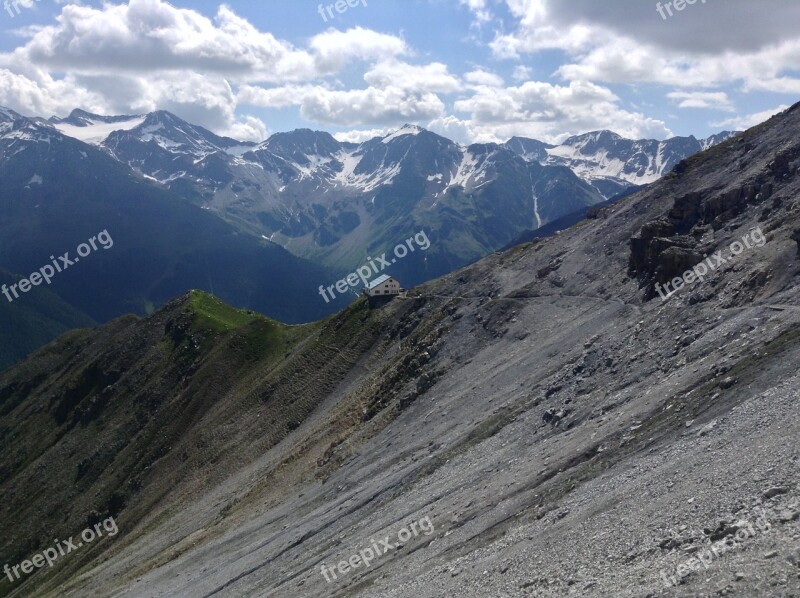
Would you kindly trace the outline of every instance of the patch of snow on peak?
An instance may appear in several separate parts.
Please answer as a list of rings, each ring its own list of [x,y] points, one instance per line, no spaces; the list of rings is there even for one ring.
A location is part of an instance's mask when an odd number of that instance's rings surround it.
[[[451,187],[460,186],[466,189],[470,179],[475,175],[475,169],[478,163],[477,158],[469,150],[465,150],[461,161],[456,172],[451,178],[449,183],[443,192],[446,193]]]
[[[387,144],[397,138],[407,135],[418,135],[422,130],[421,128],[413,125],[407,125],[389,135],[383,138],[382,143]]]
[[[342,169],[332,179],[342,185],[359,188],[363,192],[368,193],[374,190],[379,186],[389,184],[400,172],[402,159],[399,163],[393,164],[383,164],[374,171],[369,173],[355,174],[355,170],[362,159],[364,155],[352,154],[344,151],[339,154],[337,158],[342,165]]]
[[[306,156],[308,160],[308,164],[304,165],[294,162],[290,163],[300,172],[300,180],[313,177],[319,169],[331,163],[333,159],[327,156],[311,155]]]
[[[547,149],[548,159],[544,164],[551,165],[566,165],[579,177],[586,181],[590,181],[609,177],[622,179],[635,184],[648,184],[660,178],[660,173],[651,171],[641,176],[626,172],[626,162],[622,159],[610,157],[608,150],[603,149],[592,155],[581,153],[582,146],[561,145],[553,148]]]
[[[141,125],[146,117],[144,116],[138,116],[125,121],[115,122],[92,121],[91,124],[84,126],[79,126],[63,123],[59,123],[52,125],[63,134],[89,144],[98,145],[102,143],[112,132],[122,130],[129,130]]]
[[[241,157],[246,153],[254,150],[255,148],[254,146],[246,145],[236,145],[224,149],[225,153],[237,157]]]

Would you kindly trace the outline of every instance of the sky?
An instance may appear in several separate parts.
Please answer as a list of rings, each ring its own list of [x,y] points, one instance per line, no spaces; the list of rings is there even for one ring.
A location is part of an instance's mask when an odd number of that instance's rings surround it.
[[[742,129],[755,125],[800,100],[800,1],[788,0],[610,0],[338,0],[274,0],[188,1],[136,0],[127,1],[7,0],[0,10],[0,104],[29,116],[65,116],[76,107],[99,114],[139,114],[163,108],[219,134],[259,142],[273,133],[304,127],[332,132],[339,140],[360,141],[395,130],[406,123],[416,124],[462,143],[504,141],[516,135],[557,143],[571,135],[607,128],[627,138],[664,139],[675,135],[705,137],[724,129]]]

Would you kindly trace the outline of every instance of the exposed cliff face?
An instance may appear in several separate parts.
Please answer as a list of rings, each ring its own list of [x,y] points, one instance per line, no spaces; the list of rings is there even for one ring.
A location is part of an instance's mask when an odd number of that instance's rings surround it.
[[[363,303],[309,327],[285,327],[203,300],[186,298],[144,320],[121,320],[99,331],[66,338],[0,377],[1,447],[0,522],[25,542],[5,538],[2,558],[23,558],[48,541],[47,530],[76,534],[93,508],[100,517],[115,508],[120,534],[17,586],[16,596],[119,596],[499,596],[790,595],[798,589],[800,456],[793,440],[800,435],[797,362],[800,357],[800,296],[798,254],[800,179],[796,163],[800,108],[796,108],[683,164],[673,176],[604,208],[563,233],[494,255],[373,310]],[[686,285],[668,301],[647,300],[653,283],[693,265],[692,260],[723,249],[758,226],[766,241],[722,265],[707,279]],[[328,582],[321,572],[427,516],[435,528]],[[686,576],[679,567],[750,524],[755,526],[738,548],[716,556]],[[49,448],[36,454],[17,448],[20,442]],[[767,533],[754,525],[761,512],[771,523]],[[124,503],[110,501],[110,491],[122,488]]]
[[[794,142],[778,151],[771,160],[754,169],[750,154],[755,148],[750,138],[741,137],[728,141],[723,148],[717,148],[696,159],[683,160],[669,176],[680,178],[691,172],[696,180],[697,173],[692,172],[693,163],[700,168],[709,158],[708,154],[717,155],[724,151],[725,158],[736,164],[739,170],[748,170],[748,175],[734,178],[732,184],[707,186],[675,197],[668,214],[645,224],[637,235],[632,238],[629,272],[647,286],[646,298],[654,297],[653,282],[665,283],[689,269],[714,252],[713,231],[719,231],[733,223],[751,207],[760,207],[759,222],[768,220],[770,215],[782,208],[785,198],[781,196],[773,197],[774,190],[796,179],[800,170],[800,142]]]

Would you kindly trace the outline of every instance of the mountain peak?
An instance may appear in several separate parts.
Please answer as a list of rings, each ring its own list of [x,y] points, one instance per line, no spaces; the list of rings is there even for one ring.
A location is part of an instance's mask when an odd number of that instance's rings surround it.
[[[275,133],[260,145],[258,149],[265,149],[275,154],[288,159],[307,163],[307,156],[331,156],[341,149],[341,145],[333,136],[326,132],[312,130],[307,128],[302,128],[287,132]]]
[[[602,144],[611,143],[625,139],[624,137],[610,130],[598,130],[572,136],[565,140],[561,145],[597,144]]]
[[[143,118],[141,115],[118,115],[110,116],[93,113],[80,109],[75,109],[65,118],[53,116],[47,121],[54,125],[70,125],[78,127],[89,127],[101,124],[110,124],[121,123]]]
[[[157,110],[147,114],[143,123],[144,126],[161,124],[167,126],[183,125],[188,123],[172,113],[165,110]]]
[[[382,140],[383,143],[389,143],[398,138],[408,135],[415,136],[427,131],[423,128],[412,124],[404,124],[401,128],[386,136]]]
[[[0,121],[5,122],[13,122],[23,118],[20,114],[8,108],[0,107]]]

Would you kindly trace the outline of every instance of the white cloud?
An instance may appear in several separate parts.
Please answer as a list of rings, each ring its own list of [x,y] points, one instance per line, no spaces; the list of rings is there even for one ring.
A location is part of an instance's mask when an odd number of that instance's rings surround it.
[[[492,14],[488,7],[488,3],[487,0],[459,0],[460,4],[468,7],[472,11],[475,18],[475,24],[479,26],[491,20],[492,18]]]
[[[237,98],[238,104],[272,108],[282,108],[302,105],[303,98],[314,93],[321,93],[329,88],[325,86],[307,84],[303,85],[290,85],[268,88],[258,86],[244,85],[239,88]]]
[[[640,113],[627,111],[620,107],[618,97],[608,89],[589,82],[572,81],[568,86],[559,86],[544,82],[527,82],[519,86],[500,89],[481,88],[472,97],[455,101],[455,110],[470,114],[469,128],[477,138],[489,141],[503,141],[510,136],[523,134],[547,141],[559,140],[569,133],[577,133],[600,129],[611,129],[624,136],[635,138],[650,137],[663,138],[672,134],[663,121],[646,117]]]
[[[56,71],[91,74],[124,72],[136,74],[188,70],[198,73],[224,75],[231,79],[282,80],[304,79],[315,75],[315,58],[307,51],[299,50],[267,33],[261,32],[224,6],[219,8],[214,21],[193,10],[176,8],[160,0],[130,0],[128,4],[106,4],[99,8],[71,4],[63,7],[56,24],[39,28],[27,43],[2,59],[4,63],[25,61]]]
[[[679,108],[709,109],[733,112],[734,108],[733,103],[725,92],[671,92],[667,94],[668,98],[677,102]]]
[[[342,91],[334,91],[319,89],[303,98],[301,106],[301,115],[305,118],[317,122],[342,126],[400,124],[430,119],[440,115],[444,112],[444,105],[437,95],[430,93],[416,94],[400,88],[389,87],[384,89],[371,88]]]
[[[363,78],[370,86],[383,89],[393,87],[420,92],[449,93],[460,90],[462,86],[458,79],[449,73],[447,65],[437,62],[424,65],[413,65],[395,60],[390,60],[373,65],[366,73]]]
[[[367,141],[376,137],[384,137],[394,130],[390,128],[376,128],[378,129],[358,130],[354,130],[343,132],[338,132],[333,134],[334,138],[341,142],[360,143]]]
[[[345,31],[329,30],[311,38],[308,49],[297,48],[267,32],[260,31],[225,5],[219,8],[213,21],[195,10],[176,8],[162,0],[129,0],[129,4],[105,4],[100,8],[72,4],[64,6],[55,24],[31,29],[29,41],[11,53],[0,55],[0,66],[20,70],[32,65],[58,72],[78,73],[90,75],[170,73],[173,77],[182,71],[224,77],[233,82],[267,82],[282,83],[307,81],[336,72],[355,61],[380,62],[409,52],[406,43],[398,37],[358,27]]]
[[[519,81],[523,81],[531,79],[533,75],[533,70],[529,67],[522,65],[518,65],[514,68],[512,76],[515,80]]]
[[[504,84],[504,80],[496,74],[482,69],[478,69],[473,71],[469,72],[464,75],[464,79],[471,84],[481,86],[499,87]]]
[[[519,26],[510,36],[511,42],[524,49],[526,37],[535,45],[548,38],[556,39],[547,33],[538,33],[537,29],[550,29],[554,32],[566,32],[575,27],[584,27],[606,35],[594,39],[591,43],[595,47],[609,40],[625,38],[641,44],[684,55],[719,55],[729,51],[741,54],[748,54],[798,37],[797,24],[800,20],[800,4],[794,0],[770,0],[768,7],[764,3],[751,0],[710,0],[689,5],[666,21],[660,17],[655,1],[617,0],[613,2],[599,2],[592,0],[505,0],[509,10],[519,19]],[[558,47],[564,49],[576,46],[572,41],[562,41]]]
[[[395,36],[383,34],[360,27],[356,27],[343,32],[333,29],[312,38],[310,46],[315,56],[315,63],[322,73],[336,72],[353,60],[372,61],[378,61],[392,58],[408,53],[408,47],[403,40]]]
[[[707,88],[742,82],[745,88],[796,94],[798,81],[780,78],[800,65],[800,37],[796,25],[800,20],[800,4],[793,0],[774,0],[768,9],[751,0],[736,0],[692,5],[666,22],[659,16],[653,4],[639,0],[621,0],[611,3],[599,3],[595,0],[573,0],[566,2],[551,0],[505,0],[509,10],[519,20],[516,29],[510,33],[498,33],[490,46],[498,58],[513,58],[550,49],[565,51],[569,59],[556,71],[565,81],[582,80],[609,83],[652,83],[681,87]]]
[[[248,139],[262,139],[268,129],[258,117],[236,115],[238,103],[232,87],[242,85],[242,102],[268,106],[300,105],[303,112],[326,123],[379,122],[381,118],[429,118],[443,110],[440,100],[429,91],[453,91],[461,86],[441,62],[417,67],[399,62],[395,57],[410,52],[405,42],[399,37],[357,27],[344,32],[331,29],[310,38],[307,48],[299,48],[253,26],[223,4],[212,19],[192,9],[177,8],[162,0],[131,0],[126,4],[104,4],[100,7],[72,4],[63,6],[54,24],[27,28],[28,40],[14,50],[0,55],[0,103],[29,114],[66,114],[76,107],[108,114],[168,110],[187,120],[222,133]],[[380,89],[331,92],[323,79],[353,64],[374,65],[368,73]],[[341,102],[364,102],[363,118],[350,117]],[[264,89],[259,83],[280,83],[279,89]],[[382,106],[366,106],[371,101],[387,103]]]
[[[734,117],[713,123],[709,126],[727,128],[737,130],[745,130],[764,122],[773,116],[788,109],[789,105],[781,105],[776,108],[748,115]]]
[[[44,71],[33,71],[26,74],[19,74],[0,67],[0,105],[10,107],[28,115],[48,115],[56,113],[67,113],[77,106],[85,106],[92,111],[105,109],[106,103],[102,95],[88,90],[78,85],[74,77],[67,77],[57,81]]]
[[[562,65],[556,72],[565,79],[584,79],[614,83],[653,83],[681,87],[708,88],[743,82],[746,88],[752,82],[762,82],[775,79],[783,72],[800,64],[800,38],[748,54],[741,54],[730,51],[710,56],[693,56],[677,53],[666,53],[651,46],[642,45],[630,39],[610,39],[602,45],[580,56],[573,62]]]
[[[269,107],[299,106],[301,115],[308,120],[324,124],[341,126],[382,125],[386,126],[431,119],[444,113],[444,104],[436,94],[416,91],[390,86],[383,88],[369,87],[365,89],[334,90],[319,86],[300,86],[298,87],[265,89],[256,87],[246,87],[238,97],[239,103]]]
[[[265,124],[261,119],[251,116],[247,116],[242,119],[235,122],[226,129],[221,130],[221,134],[238,140],[260,142],[268,138],[271,133]]]
[[[462,144],[469,144],[475,141],[476,137],[476,131],[471,122],[467,120],[462,120],[452,115],[448,115],[433,120],[428,123],[426,128],[431,131]]]
[[[517,134],[555,142],[571,134],[607,128],[629,137],[667,137],[672,133],[663,121],[644,114],[654,109],[652,86],[669,86],[661,92],[679,108],[734,112],[732,93],[764,92],[800,94],[800,37],[794,25],[800,18],[800,4],[793,0],[773,0],[769,11],[752,0],[714,0],[714,6],[695,3],[665,23],[650,3],[634,0],[603,3],[592,0],[459,0],[459,5],[472,12],[478,32],[469,40],[501,60],[459,75],[437,57],[415,60],[420,54],[408,44],[402,33],[354,27],[342,32],[332,27],[293,44],[258,28],[223,4],[209,17],[194,9],[174,7],[163,0],[130,0],[122,5],[109,2],[98,5],[68,4],[50,25],[29,26],[18,32],[24,38],[18,48],[0,55],[0,103],[29,114],[65,114],[76,107],[111,115],[164,109],[223,134],[260,141],[269,131],[262,120],[246,113],[247,108],[292,109],[307,121],[349,129],[337,135],[354,140],[413,121],[460,141],[500,141]],[[760,115],[721,119],[720,126],[740,128]],[[618,89],[624,100],[608,88],[614,83],[632,87]],[[467,64],[480,63],[481,58],[469,56]],[[554,66],[552,55],[562,57]]]
[[[792,94],[796,95],[800,94],[800,79],[788,77],[774,77],[761,79],[757,78],[753,78],[747,81],[745,85],[745,91],[766,91],[776,93]]]

